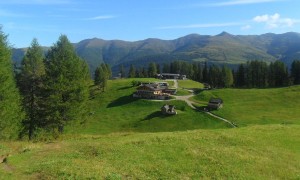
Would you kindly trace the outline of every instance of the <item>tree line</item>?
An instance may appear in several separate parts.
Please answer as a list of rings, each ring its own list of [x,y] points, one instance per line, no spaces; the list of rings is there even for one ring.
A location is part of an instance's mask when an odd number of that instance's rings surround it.
[[[56,137],[63,132],[65,126],[68,122],[79,120],[87,113],[87,108],[86,104],[89,97],[90,76],[87,64],[79,57],[76,54],[73,46],[65,35],[61,35],[56,43],[50,49],[45,56],[43,50],[36,39],[32,41],[31,45],[27,50],[19,69],[15,70],[15,75],[13,72],[13,66],[11,58],[11,49],[8,42],[7,37],[0,28],[0,139],[7,139],[24,138],[33,139],[42,135],[46,137],[51,136]]]
[[[197,62],[191,63],[184,61],[175,61],[168,63],[162,64],[162,68],[160,65],[153,62],[149,63],[148,67],[141,67],[137,68],[131,64],[128,73],[127,72],[129,78],[139,78],[156,77],[156,74],[165,73],[184,74],[189,78],[196,81],[204,83],[208,83],[211,87],[216,88],[225,88],[231,87],[244,88],[256,88],[279,87],[287,86],[292,85],[296,85],[300,84],[300,60],[296,60],[292,63],[290,71],[287,67],[283,62],[277,61],[269,63],[262,61],[249,61],[244,64],[240,64],[237,69],[232,69],[225,65],[221,66],[218,66],[214,64],[209,65],[205,62]],[[122,65],[119,72],[125,77],[125,71]]]

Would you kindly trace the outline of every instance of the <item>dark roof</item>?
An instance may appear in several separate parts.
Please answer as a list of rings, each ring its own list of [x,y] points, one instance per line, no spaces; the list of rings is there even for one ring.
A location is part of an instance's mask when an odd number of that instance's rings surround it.
[[[220,98],[211,98],[209,101],[209,103],[223,103],[223,100]]]
[[[167,76],[180,76],[180,74],[176,74],[168,73],[161,73],[162,76],[166,75]]]

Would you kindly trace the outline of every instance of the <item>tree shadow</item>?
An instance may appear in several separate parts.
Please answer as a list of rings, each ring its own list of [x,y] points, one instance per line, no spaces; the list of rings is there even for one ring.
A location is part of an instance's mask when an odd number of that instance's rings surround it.
[[[138,100],[138,98],[133,98],[132,95],[127,95],[129,96],[124,96],[117,99],[108,104],[107,107],[108,108],[116,107],[125,105],[129,104]]]
[[[161,112],[161,111],[158,111],[154,112],[148,115],[142,120],[141,121],[151,120],[152,119],[157,117],[164,118],[169,116],[171,115],[166,115]]]
[[[124,90],[132,88],[134,86],[125,86],[127,87],[122,87],[117,90]]]

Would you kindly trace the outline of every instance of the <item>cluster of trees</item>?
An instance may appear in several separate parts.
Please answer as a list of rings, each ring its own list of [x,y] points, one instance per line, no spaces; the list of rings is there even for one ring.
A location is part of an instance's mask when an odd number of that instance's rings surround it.
[[[230,68],[226,66],[209,65],[206,63],[197,62],[191,63],[183,61],[174,61],[170,63],[165,63],[160,69],[160,65],[152,62],[148,66],[148,68],[143,67],[141,68],[136,68],[132,65],[130,66],[128,74],[129,78],[137,77],[141,78],[146,77],[153,77],[161,72],[166,73],[184,74],[189,78],[199,82],[203,82],[208,83],[213,87],[220,87],[218,88],[227,87],[235,87],[256,88],[277,87],[281,87],[290,85],[295,84],[295,85],[300,84],[300,61],[297,60],[292,63],[290,72],[284,63],[280,61],[272,62],[269,64],[265,62],[261,61],[250,61],[245,64],[240,64],[236,70]]]
[[[204,66],[203,63],[190,63],[183,61],[174,61],[170,63],[164,63],[161,69],[160,65],[153,62],[149,63],[147,68],[144,67],[140,68],[135,68],[134,65],[130,65],[128,76],[130,78],[138,77],[139,78],[156,77],[156,74],[165,73],[183,74],[192,79],[201,82],[205,82],[209,83],[215,87],[231,87],[233,84],[233,75],[231,69],[225,66],[221,68],[212,64],[209,68],[205,62]]]
[[[81,119],[87,111],[86,105],[89,95],[90,76],[87,64],[76,55],[74,48],[65,35],[60,36],[58,41],[48,52],[45,56],[41,47],[36,39],[33,40],[31,46],[27,51],[21,65],[20,69],[16,71],[16,76],[14,76],[11,58],[11,52],[8,44],[6,35],[1,30],[0,39],[0,139],[7,139],[21,137],[27,137],[32,139],[44,133],[56,136],[63,132],[64,127],[68,122]],[[19,87],[19,92],[17,86]]]
[[[148,67],[135,68],[135,67],[132,63],[130,66],[128,73],[128,77],[131,78],[143,78],[154,77],[161,72],[160,64],[157,64],[153,62],[149,63]],[[123,66],[120,66],[120,71],[121,77],[125,77],[125,71]]]

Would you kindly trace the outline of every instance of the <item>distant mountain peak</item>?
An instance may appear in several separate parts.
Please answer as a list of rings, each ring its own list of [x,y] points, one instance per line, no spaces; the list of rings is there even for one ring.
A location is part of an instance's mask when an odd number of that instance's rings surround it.
[[[215,36],[235,36],[225,31],[222,32],[219,34]]]

